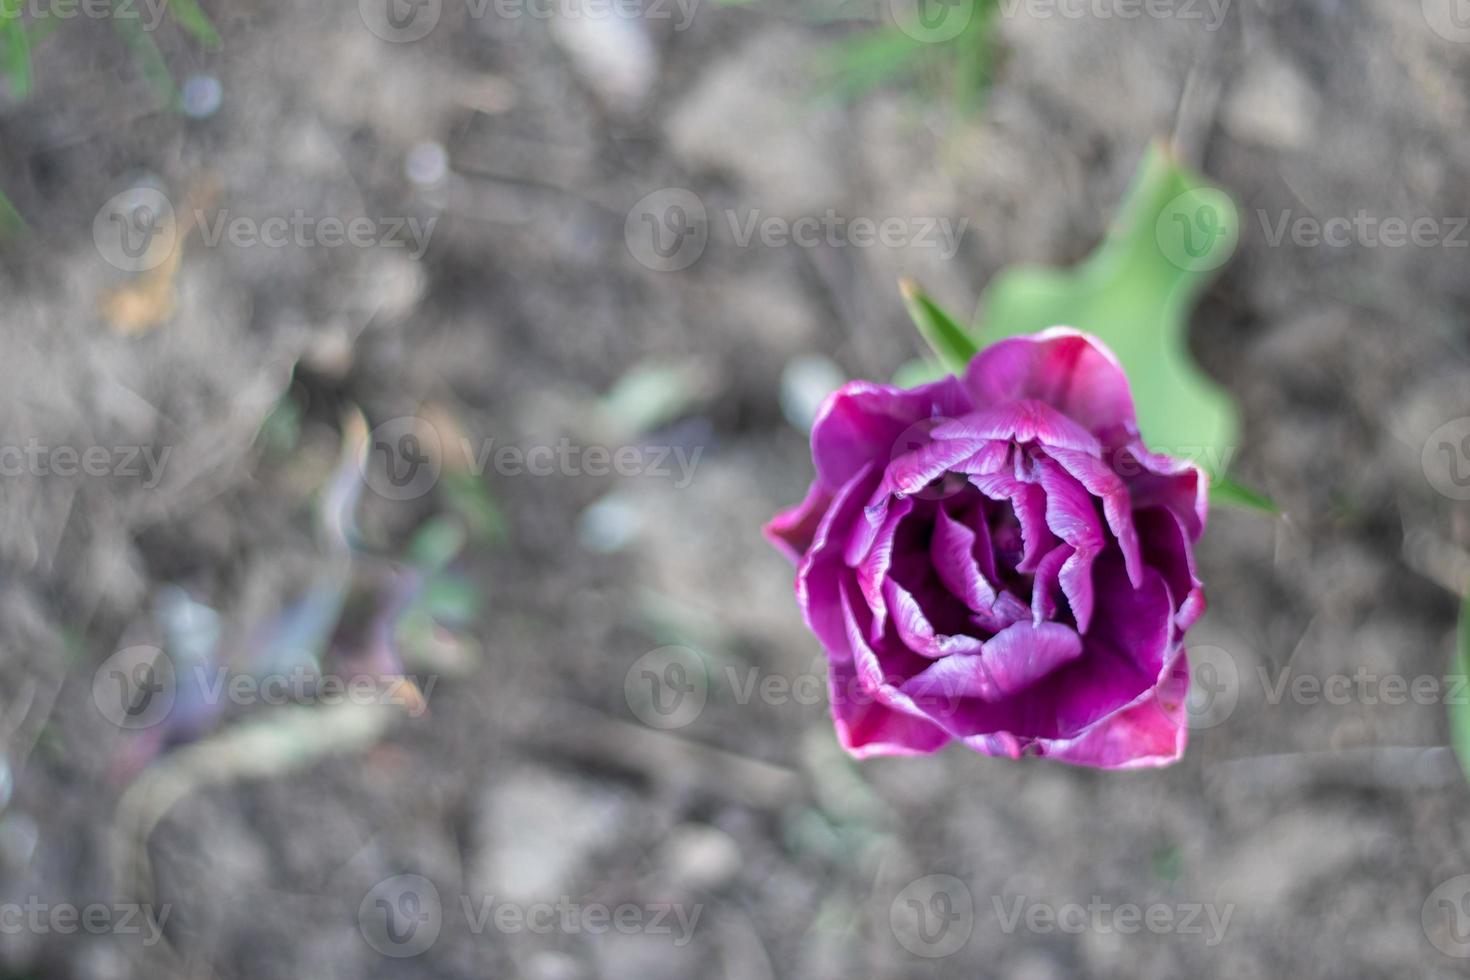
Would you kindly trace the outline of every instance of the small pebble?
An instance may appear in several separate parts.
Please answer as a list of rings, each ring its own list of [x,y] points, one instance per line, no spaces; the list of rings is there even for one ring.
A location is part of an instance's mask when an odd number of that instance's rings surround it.
[[[583,511],[578,524],[578,538],[584,548],[597,553],[614,553],[624,548],[636,538],[641,530],[642,520],[638,510],[628,501],[613,494],[598,500]]]
[[[448,163],[447,152],[442,144],[434,141],[425,141],[417,144],[409,151],[405,161],[405,174],[415,185],[426,186],[438,184],[444,179],[448,171]]]
[[[780,382],[780,401],[783,413],[789,422],[801,432],[809,431],[825,398],[848,380],[839,366],[824,356],[807,354],[795,357],[785,365]]]
[[[212,116],[220,107],[222,100],[222,85],[216,77],[206,74],[196,74],[188,77],[184,83],[181,95],[182,111],[191,118],[202,119]]]
[[[664,846],[664,859],[670,875],[679,883],[695,889],[710,889],[720,887],[734,878],[743,863],[739,844],[728,834],[714,827],[700,824],[686,824],[676,829]]]

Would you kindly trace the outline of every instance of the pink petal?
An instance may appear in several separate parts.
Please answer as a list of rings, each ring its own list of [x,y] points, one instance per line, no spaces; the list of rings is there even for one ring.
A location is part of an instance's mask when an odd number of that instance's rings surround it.
[[[1133,523],[1133,503],[1126,484],[1102,459],[1071,450],[1057,449],[1049,454],[1092,495],[1102,500],[1105,519],[1123,554],[1130,581],[1136,586],[1141,583],[1142,563],[1139,547],[1139,535]]]
[[[937,658],[953,654],[978,652],[983,646],[980,640],[970,636],[937,634],[916,598],[890,577],[883,582],[884,595],[890,615],[899,637],[907,649],[923,657]]]
[[[861,470],[839,489],[818,527],[810,547],[798,566],[796,577],[796,599],[807,625],[816,635],[831,658],[844,661],[851,656],[841,615],[839,590],[841,582],[852,573],[842,560],[844,536],[860,515],[866,492],[879,478],[875,468],[870,466]]]
[[[915,699],[973,697],[988,702],[995,702],[1028,688],[1063,665],[1080,657],[1083,651],[1081,639],[1069,627],[1054,623],[1039,624],[1016,623],[985,642],[981,654],[955,654],[941,658],[902,685],[901,690]]]
[[[1189,672],[1185,658],[1179,657],[1167,679],[1136,703],[1099,722],[1076,737],[1066,740],[1043,740],[1038,743],[1040,754],[1065,763],[1109,769],[1156,767],[1172,764],[1182,756],[1187,740],[1186,706]]]
[[[842,485],[861,469],[875,460],[886,462],[905,449],[900,444],[909,428],[923,420],[961,415],[970,410],[968,396],[956,378],[949,376],[939,381],[907,390],[863,381],[850,382],[828,397],[814,422],[811,435],[813,458],[820,481],[831,488]]]
[[[1101,443],[1088,429],[1048,404],[1034,399],[1021,399],[978,410],[959,419],[945,422],[933,429],[934,438],[944,440],[1007,440],[1019,443],[1039,442],[1049,447],[1066,448],[1097,455],[1101,454]]]
[[[948,734],[927,720],[892,708],[863,693],[853,661],[831,664],[829,674],[829,700],[839,743],[851,755],[859,759],[873,756],[931,754],[951,741]]]
[[[1206,524],[1208,511],[1208,477],[1198,466],[1188,461],[1149,452],[1138,442],[1120,451],[1118,466],[1126,475],[1134,509],[1138,510],[1157,505],[1166,507],[1178,517],[1185,528],[1191,541],[1198,541]]]
[[[1128,382],[1122,367],[1111,351],[1099,340],[1071,328],[1054,327],[1034,335],[1001,340],[982,351],[969,363],[964,382],[977,408],[998,406],[1022,399],[1035,399],[1048,404],[1095,434],[1118,430],[1136,435],[1135,415]]]
[[[973,611],[991,608],[996,599],[996,592],[992,585],[984,579],[976,562],[976,532],[956,521],[941,507],[937,513],[930,549],[931,559],[939,579],[951,593],[962,600]],[[988,548],[988,534],[985,542]]]
[[[777,514],[763,528],[763,535],[793,562],[799,561],[810,547],[820,521],[831,503],[832,493],[819,482],[813,482],[802,502]]]

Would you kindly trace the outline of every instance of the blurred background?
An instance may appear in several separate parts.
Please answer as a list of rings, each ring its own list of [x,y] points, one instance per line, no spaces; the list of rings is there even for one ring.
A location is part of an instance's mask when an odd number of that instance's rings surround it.
[[[5,0],[0,27],[0,977],[243,977],[771,978],[786,977],[1449,977],[1470,973],[1470,790],[1451,750],[1447,710],[1470,699],[1454,672],[1456,599],[1470,586],[1470,85],[1470,14],[1458,0],[809,0],[389,0],[273,5],[247,0]],[[758,534],[765,518],[801,498],[812,472],[804,431],[823,395],[850,376],[885,380],[922,352],[896,289],[906,275],[965,318],[1005,264],[1075,264],[1098,244],[1151,141],[1161,138],[1237,202],[1239,245],[1190,320],[1189,349],[1243,413],[1231,471],[1275,500],[1284,516],[1216,509],[1199,555],[1211,609],[1191,634],[1195,678],[1189,754],[1173,769],[1115,774],[945,750],[934,757],[851,762],[834,743],[820,649],[799,620],[789,566]]]

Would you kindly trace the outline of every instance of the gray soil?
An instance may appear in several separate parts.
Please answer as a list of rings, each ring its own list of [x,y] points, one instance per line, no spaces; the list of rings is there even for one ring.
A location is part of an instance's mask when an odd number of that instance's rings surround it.
[[[222,106],[202,120],[154,109],[137,63],[106,22],[77,18],[38,48],[36,95],[0,103],[0,186],[31,228],[0,248],[0,443],[171,448],[162,479],[8,474],[0,482],[0,740],[15,786],[0,814],[0,903],[168,907],[162,942],[123,932],[0,927],[0,975],[19,977],[868,977],[1449,977],[1470,973],[1454,928],[1430,893],[1470,869],[1470,793],[1449,749],[1444,693],[1427,703],[1280,695],[1282,676],[1443,678],[1453,647],[1457,591],[1470,587],[1470,513],[1421,456],[1431,432],[1470,412],[1469,237],[1453,220],[1470,212],[1470,47],[1435,32],[1418,2],[1240,0],[1217,26],[1191,19],[1004,16],[994,91],[972,117],[924,106],[923,89],[894,82],[845,102],[824,96],[811,69],[854,24],[772,4],[699,5],[687,27],[649,16],[626,31],[469,12],[450,0],[432,34],[411,44],[381,41],[349,3],[274,5],[208,4],[225,44],[210,52],[170,25],[155,34],[175,78],[209,72],[222,82]],[[990,276],[1012,261],[1074,262],[1093,248],[1150,139],[1167,134],[1241,205],[1241,246],[1192,319],[1191,348],[1244,413],[1235,472],[1274,497],[1287,519],[1218,510],[1198,554],[1210,610],[1193,634],[1229,697],[1205,705],[1180,765],[1121,775],[947,750],[933,757],[849,763],[836,747],[823,699],[798,696],[824,668],[791,596],[791,569],[758,535],[769,514],[799,499],[812,473],[803,434],[781,414],[782,372],[803,353],[831,358],[847,376],[883,379],[920,351],[895,289],[904,274],[967,314]],[[476,667],[438,676],[427,713],[306,759],[190,776],[144,832],[123,817],[122,733],[97,710],[92,675],[115,649],[157,641],[160,591],[180,585],[239,629],[270,618],[327,561],[311,530],[312,496],[332,464],[343,407],[358,404],[373,424],[447,405],[469,438],[516,446],[609,442],[602,395],[645,363],[673,364],[694,389],[648,443],[702,448],[695,478],[485,475],[511,530],[503,547],[474,547],[461,563],[480,594]],[[104,201],[139,182],[240,215],[439,216],[427,250],[207,247],[195,230],[176,273],[177,310],[151,331],[119,332],[98,303],[134,278],[99,259],[92,223]],[[825,215],[969,218],[957,255],[931,248],[738,246],[726,217]],[[641,723],[624,690],[638,658],[671,642],[699,648],[709,661],[709,701],[690,725],[664,732]],[[710,215],[706,251],[683,271],[648,269],[624,239],[636,201],[666,187],[693,190]],[[441,898],[437,941],[414,958],[385,956],[368,939],[375,885],[399,875],[423,875]],[[697,914],[689,929],[502,928],[475,920],[484,904],[561,902]],[[1274,238],[1279,217],[1352,217],[1435,218],[1442,244],[1318,246]],[[906,929],[906,886],[934,874],[956,878],[972,931],[952,953]],[[439,504],[438,492],[402,503],[365,495],[361,523],[398,541]],[[305,407],[298,450],[270,459],[256,434],[283,397]],[[446,149],[448,174],[424,183],[404,175],[424,142]],[[792,696],[747,696],[731,676],[793,683]],[[1173,917],[1164,928],[1123,928],[1123,906]]]

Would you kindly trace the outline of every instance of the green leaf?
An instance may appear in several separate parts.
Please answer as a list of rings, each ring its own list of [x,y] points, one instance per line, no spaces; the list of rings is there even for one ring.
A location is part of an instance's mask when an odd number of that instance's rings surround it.
[[[1260,512],[1274,516],[1280,515],[1281,511],[1270,498],[1227,477],[1216,477],[1209,488],[1211,506],[1227,506]]]
[[[962,374],[969,362],[978,351],[978,347],[965,330],[961,327],[910,279],[900,279],[900,289],[904,303],[919,332],[936,354],[941,364],[949,371],[957,375]]]
[[[911,388],[937,381],[951,373],[935,360],[926,357],[913,359],[902,364],[894,373],[891,382],[894,386],[901,388]]]
[[[0,193],[0,240],[12,234],[29,231],[29,226],[1,190]]]
[[[30,38],[20,16],[19,4],[11,0],[4,0],[0,5],[0,64],[3,68],[12,94],[18,99],[25,99],[34,87],[30,52]]]
[[[1446,700],[1452,746],[1462,768],[1470,779],[1470,705],[1462,698]],[[1463,679],[1470,674],[1470,596],[1466,596],[1461,603],[1455,648],[1446,678],[1447,683],[1452,684],[1458,679],[1463,686]]]
[[[911,70],[920,56],[930,53],[928,45],[899,31],[882,28],[837,41],[826,58],[823,73],[829,80],[828,91],[842,98],[852,98],[865,93],[890,80]]]
[[[179,95],[168,66],[152,37],[135,18],[113,17],[112,21],[116,29],[140,64],[142,72],[154,94],[155,101],[159,108],[173,108],[178,106]]]
[[[408,546],[409,560],[420,569],[428,571],[439,571],[449,564],[463,549],[467,536],[467,530],[457,519],[443,515],[435,515],[424,522],[415,532]]]
[[[1015,266],[998,273],[982,298],[979,336],[989,342],[1058,325],[1072,326],[1098,337],[1118,355],[1130,378],[1141,431],[1152,449],[1198,460],[1215,478],[1224,473],[1238,429],[1238,413],[1228,395],[1198,369],[1187,349],[1186,326],[1195,301],[1234,251],[1239,235],[1239,219],[1231,199],[1182,165],[1162,141],[1151,146],[1105,241],[1081,264],[1071,269]]]
[[[446,472],[440,481],[450,509],[464,521],[472,539],[478,543],[493,546],[505,543],[509,532],[508,522],[481,477],[475,473],[452,470]]]
[[[172,0],[167,7],[180,26],[206,47],[217,48],[222,45],[221,39],[208,15],[200,8],[196,0]]]

